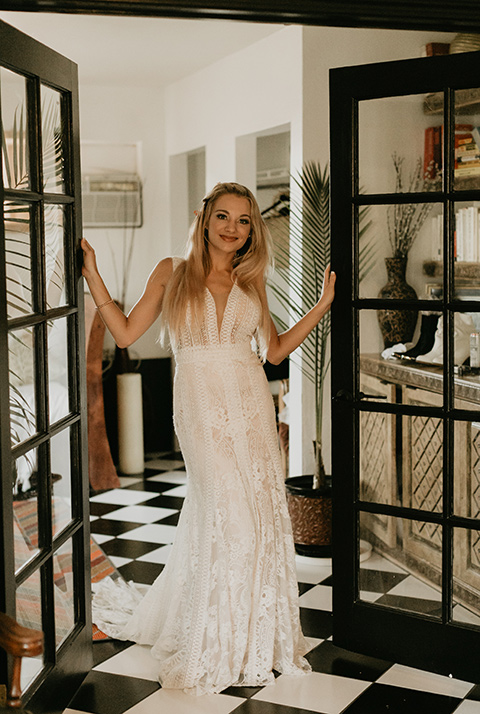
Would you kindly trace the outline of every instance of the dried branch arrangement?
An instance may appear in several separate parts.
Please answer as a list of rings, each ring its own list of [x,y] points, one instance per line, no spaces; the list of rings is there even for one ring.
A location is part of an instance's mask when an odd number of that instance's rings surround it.
[[[406,257],[433,206],[433,203],[404,203],[389,206],[387,210],[387,222],[388,234],[394,257]],[[394,153],[392,157],[395,170],[395,192],[415,194],[431,191],[435,182],[425,177],[422,159],[418,159],[406,185],[404,181],[403,171],[404,158]]]

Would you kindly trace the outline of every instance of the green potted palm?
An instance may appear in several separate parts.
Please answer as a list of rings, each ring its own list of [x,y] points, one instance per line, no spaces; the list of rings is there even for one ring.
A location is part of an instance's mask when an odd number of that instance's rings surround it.
[[[328,167],[323,168],[316,162],[306,162],[297,176],[292,178],[299,194],[299,202],[291,201],[289,208],[290,219],[283,222],[281,231],[276,230],[274,237],[275,271],[280,280],[270,280],[270,289],[290,319],[297,320],[320,299],[324,271],[330,261],[330,188]],[[330,315],[328,313],[303,343],[301,369],[313,385],[315,410],[314,473],[286,478],[287,497],[297,552],[301,554],[320,557],[329,555],[331,543],[331,523],[332,497],[331,478],[326,474],[322,451],[322,440],[324,417],[324,387],[329,366],[328,343],[330,332]],[[360,214],[360,278],[364,277],[374,264],[375,250],[372,239],[366,241],[366,233],[371,224],[365,207]],[[289,328],[286,320],[274,314],[278,327],[283,330]]]

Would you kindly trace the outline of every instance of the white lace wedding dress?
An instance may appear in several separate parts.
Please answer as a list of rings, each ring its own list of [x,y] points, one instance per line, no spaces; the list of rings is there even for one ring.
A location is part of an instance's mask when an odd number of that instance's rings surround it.
[[[187,471],[187,493],[179,520],[174,543],[167,565],[138,605],[133,586],[120,594],[116,583],[104,582],[94,598],[93,620],[101,630],[114,637],[152,646],[152,655],[159,660],[159,680],[163,687],[183,689],[192,694],[216,693],[231,685],[258,686],[274,682],[273,669],[289,675],[310,672],[309,663],[301,656],[308,650],[299,623],[298,596],[293,544],[276,431],[274,407],[263,368],[251,345],[261,312],[255,302],[234,283],[230,293],[219,333],[215,302],[207,288],[205,299],[205,319],[200,335],[193,334],[187,323],[175,354],[174,421]]]

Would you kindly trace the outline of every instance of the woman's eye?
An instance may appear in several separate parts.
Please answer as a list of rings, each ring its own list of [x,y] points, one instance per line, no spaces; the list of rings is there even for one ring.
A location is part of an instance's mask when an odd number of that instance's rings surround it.
[[[217,218],[221,219],[222,220],[226,219],[227,218],[226,214],[217,214]]]
[[[240,219],[240,223],[244,225],[249,225],[250,222],[249,219]]]

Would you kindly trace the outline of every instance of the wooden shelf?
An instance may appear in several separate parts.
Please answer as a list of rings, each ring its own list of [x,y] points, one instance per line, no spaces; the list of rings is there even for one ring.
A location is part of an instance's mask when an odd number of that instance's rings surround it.
[[[472,262],[455,262],[454,269],[455,278],[459,278],[467,280],[471,280],[476,282],[480,282],[480,263]],[[439,261],[425,261],[423,264],[423,273],[429,277],[434,277],[443,278],[443,262]]]
[[[457,114],[468,115],[472,115],[480,113],[480,88],[475,88],[471,89],[464,89],[456,90],[455,95],[455,106]],[[438,92],[427,95],[424,100],[424,113],[428,115],[438,115],[443,113],[444,103],[444,92]]]

